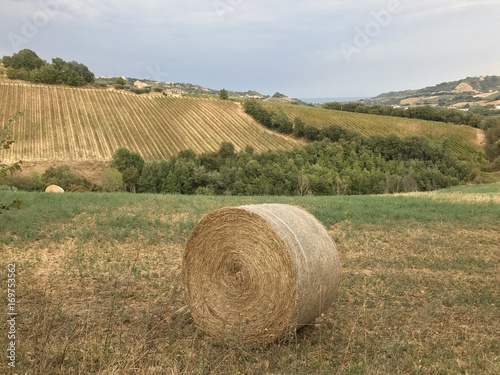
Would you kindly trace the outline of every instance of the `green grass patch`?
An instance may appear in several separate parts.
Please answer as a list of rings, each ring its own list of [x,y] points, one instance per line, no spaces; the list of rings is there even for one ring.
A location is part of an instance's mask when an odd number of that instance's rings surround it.
[[[264,203],[283,203],[301,206],[309,211],[328,228],[337,223],[348,220],[358,228],[367,224],[375,224],[387,228],[402,222],[415,223],[424,227],[443,222],[470,222],[471,226],[476,227],[497,225],[500,215],[497,203],[487,200],[473,204],[448,200],[437,200],[425,195],[367,196],[301,197],[214,197],[113,193],[76,193],[54,194],[18,192],[1,192],[0,201],[19,199],[23,202],[21,210],[4,211],[0,217],[1,232],[0,239],[3,243],[31,241],[58,241],[69,237],[84,241],[111,241],[126,242],[131,239],[145,239],[154,243],[162,241],[181,241],[187,237],[196,223],[203,215],[220,207]],[[498,193],[498,183],[484,187],[471,186],[443,190],[432,194],[483,194],[487,196]]]

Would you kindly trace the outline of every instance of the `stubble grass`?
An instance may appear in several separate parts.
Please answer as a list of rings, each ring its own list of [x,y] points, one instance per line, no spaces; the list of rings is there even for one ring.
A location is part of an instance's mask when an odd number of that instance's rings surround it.
[[[498,248],[500,204],[494,199],[453,199],[449,196],[500,196],[499,184],[487,187],[443,190],[438,195],[333,197],[201,197],[83,193],[79,194],[1,193],[0,199],[20,198],[24,203],[22,209],[0,214],[1,267],[5,281],[7,263],[16,262],[18,271],[17,373],[44,374],[432,374],[500,374],[499,276],[500,256]],[[291,203],[304,207],[320,219],[328,229],[341,255],[343,275],[338,299],[329,310],[313,323],[279,342],[255,348],[232,346],[212,339],[198,330],[184,306],[180,277],[181,258],[186,238],[202,215],[220,207],[263,202]],[[6,336],[1,335],[0,346],[7,347]],[[2,360],[1,369],[8,371],[7,362]],[[5,291],[2,287],[0,297],[6,302]]]

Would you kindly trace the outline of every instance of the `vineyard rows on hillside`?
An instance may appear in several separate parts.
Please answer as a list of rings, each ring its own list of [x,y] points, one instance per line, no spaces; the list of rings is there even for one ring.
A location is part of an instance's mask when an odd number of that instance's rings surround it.
[[[357,132],[365,136],[384,135],[393,134],[400,137],[411,136],[427,136],[437,142],[444,142],[454,153],[464,155],[472,155],[478,152],[481,147],[478,137],[478,133],[483,131],[468,126],[405,118],[356,113],[318,108],[303,106],[280,104],[265,102],[264,107],[269,110],[275,111],[280,110],[284,111],[291,120],[297,117],[301,118],[304,123],[320,128],[326,127],[330,125],[338,125]]]
[[[80,89],[64,87],[10,83],[0,83],[0,122],[5,123],[9,117],[21,111],[25,114],[14,123],[11,130],[15,142],[10,150],[2,151],[0,159],[4,161],[31,160],[110,160],[114,152],[121,147],[137,152],[146,160],[156,160],[168,158],[185,149],[191,149],[197,153],[217,150],[223,141],[230,141],[238,151],[249,145],[259,152],[275,149],[290,149],[300,144],[291,138],[273,134],[258,124],[242,110],[240,104],[229,101],[194,98],[174,98],[128,95],[121,92],[95,89]]]

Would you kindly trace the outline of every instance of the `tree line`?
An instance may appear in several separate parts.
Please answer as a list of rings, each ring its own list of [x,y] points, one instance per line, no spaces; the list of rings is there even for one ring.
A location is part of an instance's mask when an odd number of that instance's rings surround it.
[[[305,147],[287,151],[269,151],[256,154],[251,146],[238,152],[230,142],[223,142],[217,152],[210,152],[199,155],[190,150],[182,151],[176,156],[164,161],[145,162],[138,154],[121,147],[115,154],[111,166],[120,172],[127,191],[145,193],[226,195],[310,195],[375,194],[433,190],[459,184],[467,178],[471,170],[471,164],[457,159],[446,151],[446,145],[433,145],[424,137],[410,137],[402,139],[395,136],[365,138],[360,136],[350,140],[341,137],[336,143],[326,139],[311,143]]]
[[[73,61],[67,62],[60,58],[53,58],[51,64],[42,59],[33,51],[28,49],[24,49],[10,56],[4,56],[1,61],[6,69],[7,78],[12,79],[18,79],[36,83],[55,84],[62,84],[72,86],[82,86],[95,82],[95,77],[88,67],[83,64]]]
[[[336,143],[326,138],[289,151],[279,150],[257,153],[249,146],[238,152],[232,143],[223,142],[218,151],[197,155],[191,150],[185,150],[167,160],[147,162],[137,153],[124,148],[117,149],[109,166],[101,175],[101,187],[93,184],[72,172],[68,166],[47,169],[43,175],[34,174],[30,177],[13,177],[0,179],[0,185],[12,185],[23,190],[43,190],[47,184],[56,184],[68,191],[126,191],[136,193],[146,193],[218,195],[334,195],[375,194],[433,190],[461,184],[478,168],[471,162],[460,160],[449,153],[445,143],[438,145],[423,137],[399,138],[395,136],[357,137],[350,140],[341,137]]]

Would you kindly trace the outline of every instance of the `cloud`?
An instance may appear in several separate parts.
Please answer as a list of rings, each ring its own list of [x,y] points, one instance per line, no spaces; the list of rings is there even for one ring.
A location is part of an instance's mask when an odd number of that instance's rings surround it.
[[[4,0],[0,18],[0,53],[9,54],[16,52],[10,45],[7,35],[12,32],[22,35],[22,28],[42,9],[40,4],[57,1],[60,6],[57,13],[21,46],[33,49],[46,60],[56,56],[83,62],[98,74],[145,77],[151,69],[169,73],[169,79],[236,89],[256,89],[268,94],[281,91],[294,96],[363,96],[363,91],[388,90],[421,82],[424,86],[446,80],[488,72],[492,74],[500,59],[500,51],[492,45],[492,37],[500,34],[497,0],[442,0],[438,1],[380,0],[341,1],[337,0],[272,0],[183,0]],[[399,4],[402,10],[378,29],[374,22],[384,23],[373,15],[385,12],[391,5]],[[371,31],[370,42],[360,48],[355,42],[358,31]],[[348,62],[340,46],[343,42],[359,49]]]

